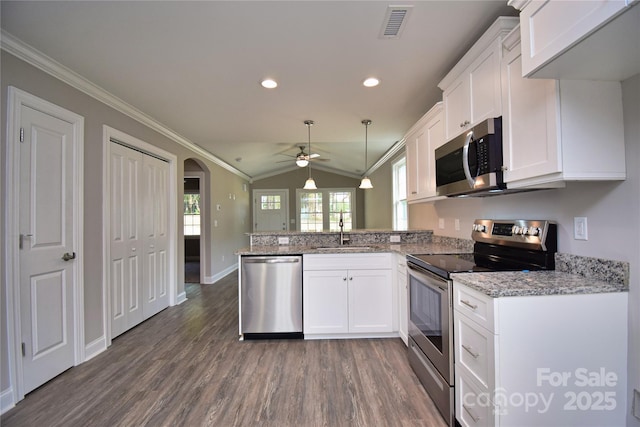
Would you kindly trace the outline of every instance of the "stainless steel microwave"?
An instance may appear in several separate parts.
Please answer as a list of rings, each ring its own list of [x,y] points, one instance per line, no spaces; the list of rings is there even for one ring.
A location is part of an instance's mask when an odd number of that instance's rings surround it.
[[[436,190],[438,195],[443,196],[477,195],[489,195],[495,192],[501,192],[506,189],[503,179],[502,134],[501,117],[488,119],[478,124],[468,131],[453,139],[436,149],[435,154]]]

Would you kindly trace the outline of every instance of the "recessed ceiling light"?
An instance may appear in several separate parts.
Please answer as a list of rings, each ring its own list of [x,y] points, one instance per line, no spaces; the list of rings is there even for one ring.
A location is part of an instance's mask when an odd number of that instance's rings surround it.
[[[276,81],[272,79],[266,79],[262,81],[261,84],[264,88],[272,89],[277,87],[278,85]]]
[[[371,77],[364,80],[363,85],[366,87],[373,87],[377,86],[380,82],[377,78],[373,77]]]

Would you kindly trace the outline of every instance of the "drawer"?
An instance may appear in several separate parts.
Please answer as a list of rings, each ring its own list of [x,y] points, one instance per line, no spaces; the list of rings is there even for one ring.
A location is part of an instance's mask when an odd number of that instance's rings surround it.
[[[456,403],[456,418],[460,425],[464,427],[470,426],[475,427],[497,425],[494,418],[494,407],[493,403],[489,398],[489,394],[485,391],[478,388],[464,373],[460,374],[456,373],[455,385]]]
[[[356,254],[336,253],[326,254],[307,254],[303,255],[303,268],[305,271],[312,270],[326,270],[347,269],[351,270],[358,269],[370,270],[385,269],[391,269],[393,265],[391,253],[360,253]]]
[[[465,316],[459,313],[454,313],[455,331],[455,360],[456,372],[464,370],[480,385],[486,390],[493,390],[495,387],[495,352],[494,345],[495,341],[493,333],[487,330]]]
[[[469,288],[454,281],[454,309],[460,311],[491,332],[495,332],[494,321],[494,299],[488,296]]]

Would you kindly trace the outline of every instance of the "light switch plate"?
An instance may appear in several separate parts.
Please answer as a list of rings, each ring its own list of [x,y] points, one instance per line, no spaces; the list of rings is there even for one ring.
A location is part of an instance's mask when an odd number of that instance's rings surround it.
[[[460,221],[457,217],[454,222],[454,225],[455,231],[460,231]]]
[[[398,235],[391,235],[390,238],[390,243],[400,243],[401,241],[401,237]]]
[[[439,229],[444,229],[445,227],[445,222],[444,218],[439,218],[438,221],[438,225]]]
[[[588,236],[587,217],[574,217],[574,240],[588,240]]]

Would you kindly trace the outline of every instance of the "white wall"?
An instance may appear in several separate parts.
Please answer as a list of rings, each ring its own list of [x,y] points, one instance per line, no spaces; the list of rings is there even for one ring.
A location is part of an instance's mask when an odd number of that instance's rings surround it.
[[[410,228],[433,229],[436,235],[470,238],[470,226],[476,218],[502,218],[547,219],[558,222],[558,251],[566,253],[630,262],[628,380],[629,388],[627,397],[630,413],[633,388],[640,389],[640,163],[640,74],[623,82],[623,92],[627,177],[624,182],[570,183],[565,188],[473,199],[447,199],[430,204],[410,205]],[[578,216],[588,218],[588,241],[573,240],[573,218]],[[627,426],[640,427],[640,421],[629,414]],[[438,229],[438,218],[445,218],[445,229]],[[454,230],[455,218],[460,219],[460,231]]]

